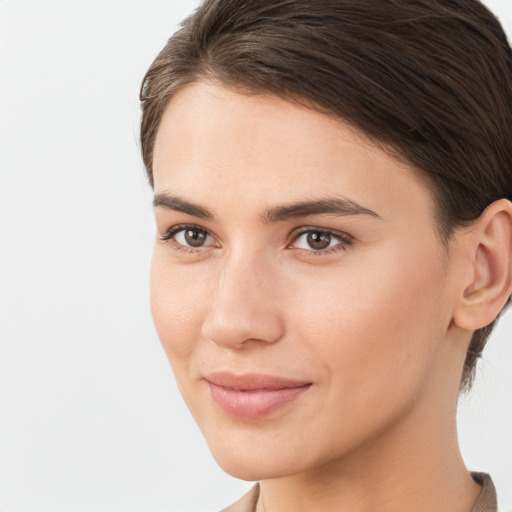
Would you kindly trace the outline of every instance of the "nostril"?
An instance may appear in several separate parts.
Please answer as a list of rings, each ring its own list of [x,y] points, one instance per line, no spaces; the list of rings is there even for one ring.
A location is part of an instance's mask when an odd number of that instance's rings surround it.
[[[236,349],[241,348],[249,343],[260,343],[265,344],[274,343],[283,337],[284,331],[284,325],[277,311],[272,312],[257,310],[247,310],[244,312],[236,312],[229,317],[219,315],[219,312],[213,312],[206,320],[202,332],[203,336],[217,345],[224,348]]]

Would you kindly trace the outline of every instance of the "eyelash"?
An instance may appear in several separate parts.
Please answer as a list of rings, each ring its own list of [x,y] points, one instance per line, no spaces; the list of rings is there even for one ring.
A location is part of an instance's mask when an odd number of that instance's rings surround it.
[[[331,247],[319,250],[297,248],[296,250],[303,254],[310,256],[321,256],[346,250],[355,243],[355,238],[346,233],[334,230],[312,226],[307,226],[295,231],[290,235],[291,241],[288,245],[288,247],[297,242],[300,238],[302,236],[308,233],[316,233],[324,235],[329,235],[338,240],[339,243]]]
[[[354,244],[355,240],[351,235],[339,231],[311,226],[305,226],[289,234],[290,241],[285,248],[290,248],[302,236],[308,233],[314,233],[325,234],[331,236],[339,241],[336,245],[320,250],[296,248],[295,250],[304,255],[311,256],[320,256],[330,254],[347,249]],[[204,246],[193,247],[177,243],[175,240],[176,235],[181,232],[187,230],[194,230],[204,233],[218,243],[218,238],[206,229],[198,225],[190,224],[182,224],[173,226],[165,233],[158,237],[162,242],[170,244],[173,250],[188,253],[195,253],[199,251],[204,250]]]
[[[204,249],[205,248],[200,246],[198,247],[187,246],[177,243],[175,240],[176,235],[181,232],[187,230],[193,230],[205,233],[208,236],[215,240],[218,240],[213,234],[204,228],[198,225],[190,224],[179,224],[181,225],[176,225],[167,230],[167,232],[159,236],[159,238],[162,242],[170,244],[173,249],[180,252],[189,253],[195,253]]]

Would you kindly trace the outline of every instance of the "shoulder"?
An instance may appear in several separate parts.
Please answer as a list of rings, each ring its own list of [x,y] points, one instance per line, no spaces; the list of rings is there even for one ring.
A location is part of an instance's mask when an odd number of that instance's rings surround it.
[[[472,512],[497,512],[497,499],[495,487],[489,475],[484,473],[471,473],[474,480],[482,486],[481,492],[471,511]]]

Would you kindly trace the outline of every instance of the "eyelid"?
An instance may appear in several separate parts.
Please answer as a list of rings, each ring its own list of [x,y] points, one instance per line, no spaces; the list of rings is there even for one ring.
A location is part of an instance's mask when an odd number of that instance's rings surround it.
[[[218,237],[209,230],[202,226],[195,224],[183,223],[181,224],[173,225],[162,234],[158,235],[159,240],[165,243],[171,243],[175,249],[184,250],[189,252],[193,252],[211,247],[220,247]],[[196,247],[183,245],[176,242],[174,240],[177,234],[188,229],[201,231],[207,234],[215,242],[212,244]]]
[[[314,226],[303,226],[293,230],[288,236],[287,249],[293,249],[307,255],[315,255],[317,256],[336,252],[340,250],[345,250],[350,246],[354,244],[355,240],[353,236],[345,232],[329,228]],[[171,226],[164,233],[158,235],[159,241],[170,244],[176,251],[196,252],[211,248],[217,248],[221,246],[220,242],[217,236],[208,229],[201,225],[188,223],[182,223]],[[326,233],[339,240],[339,243],[331,247],[324,249],[308,249],[293,247],[293,245],[301,236],[311,232]],[[177,234],[188,229],[201,231],[205,233],[212,239],[213,243],[206,245],[194,247],[182,244],[174,241]]]
[[[316,255],[320,255],[338,251],[339,250],[344,250],[355,243],[355,238],[351,235],[347,233],[329,228],[325,228],[317,226],[304,226],[294,230],[289,236],[290,241],[287,245],[287,248],[293,248],[292,244],[296,242],[301,236],[307,233],[312,232],[327,233],[338,239],[340,243],[328,248],[322,250],[306,249],[295,248],[296,250]]]

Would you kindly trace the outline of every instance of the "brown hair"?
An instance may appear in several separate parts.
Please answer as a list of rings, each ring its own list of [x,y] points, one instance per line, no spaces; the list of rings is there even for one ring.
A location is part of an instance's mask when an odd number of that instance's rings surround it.
[[[141,140],[143,158],[151,186],[153,149],[156,133],[164,110],[171,97],[187,84],[201,80],[213,80],[239,91],[269,92],[348,121],[398,157],[410,162],[427,181],[437,205],[436,218],[441,237],[446,244],[455,229],[477,219],[489,204],[500,198],[512,198],[512,53],[502,28],[492,13],[477,0],[207,0],[171,38],[152,64],[143,80],[140,97],[142,104]],[[475,366],[495,322],[473,333],[460,386],[469,388],[474,377]]]

